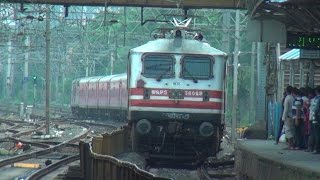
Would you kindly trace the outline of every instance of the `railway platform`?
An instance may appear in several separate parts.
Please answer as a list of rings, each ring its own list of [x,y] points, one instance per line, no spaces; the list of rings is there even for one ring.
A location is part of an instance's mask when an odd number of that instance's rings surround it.
[[[316,180],[320,179],[320,154],[314,154],[300,150],[285,150],[287,144],[283,143],[279,143],[278,145],[274,145],[274,141],[268,140],[238,140],[236,147],[236,164],[235,162],[236,169],[239,179],[244,180],[312,180]]]

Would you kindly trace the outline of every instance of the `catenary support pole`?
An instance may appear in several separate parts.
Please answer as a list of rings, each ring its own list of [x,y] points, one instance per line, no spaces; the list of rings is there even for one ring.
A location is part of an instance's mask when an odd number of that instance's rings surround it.
[[[232,118],[232,132],[231,130],[232,141],[235,142],[237,138],[236,130],[237,128],[237,118],[238,100],[238,67],[239,49],[240,31],[239,33],[240,27],[240,11],[238,10],[236,10],[235,25],[235,40],[234,55],[233,68],[234,72],[233,87],[233,99]]]
[[[24,107],[23,110],[24,108],[24,112],[27,105],[27,95],[28,89],[29,73],[29,63],[30,47],[30,39],[29,35],[27,35],[25,41],[25,47],[26,45],[25,52],[24,65],[24,69],[23,86],[23,99]]]
[[[229,103],[228,90],[231,86],[229,88],[227,81],[228,83],[229,76],[231,76],[231,72],[229,72],[230,56],[229,58],[230,50],[230,37],[231,33],[228,31],[230,27],[230,24],[231,14],[230,10],[225,10],[223,13],[222,30],[223,28],[222,43],[222,50],[228,54],[226,61],[226,68],[225,87],[225,109],[226,112],[229,107]],[[227,114],[225,111],[225,115],[224,119],[226,122],[227,118]],[[230,124],[229,125],[230,127]]]
[[[256,122],[255,121],[255,111],[256,103],[255,88],[256,84],[255,77],[256,75],[255,70],[256,52],[256,43],[254,42],[252,43],[251,58],[251,63],[250,70],[251,74],[250,81],[250,114],[250,123]]]
[[[46,7],[46,27],[45,32],[46,52],[45,50],[46,58],[46,105],[45,109],[46,121],[46,134],[49,134],[50,113],[50,5],[47,4]]]

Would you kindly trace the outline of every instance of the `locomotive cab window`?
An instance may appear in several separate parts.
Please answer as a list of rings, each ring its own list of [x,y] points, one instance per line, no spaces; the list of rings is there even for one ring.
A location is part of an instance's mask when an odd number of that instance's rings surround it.
[[[182,59],[182,70],[181,72],[182,78],[189,79],[197,80],[198,79],[209,79],[213,77],[212,66],[214,62],[214,61],[211,57],[205,56],[195,56],[187,55],[189,56],[184,56]]]
[[[168,55],[161,55],[149,54],[145,56],[144,56],[142,60],[143,64],[143,68],[142,75],[149,78],[156,78],[160,80],[163,78],[169,78],[173,77],[174,73],[174,60],[172,56]]]

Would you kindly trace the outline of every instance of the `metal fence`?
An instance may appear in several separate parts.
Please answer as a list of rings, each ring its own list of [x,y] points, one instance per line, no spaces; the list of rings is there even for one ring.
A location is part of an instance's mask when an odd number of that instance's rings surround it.
[[[112,156],[113,155],[121,153],[125,151],[127,146],[128,132],[126,129],[122,129],[111,133],[112,134],[104,134],[99,137],[93,137],[92,144],[87,142],[81,141],[80,144],[80,164],[82,172],[82,176],[87,180],[170,180],[167,178],[157,177],[150,173],[141,169],[136,165],[129,162],[122,161]]]

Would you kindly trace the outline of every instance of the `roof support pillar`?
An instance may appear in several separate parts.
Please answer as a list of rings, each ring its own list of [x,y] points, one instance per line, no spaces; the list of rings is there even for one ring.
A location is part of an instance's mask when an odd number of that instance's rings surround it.
[[[289,82],[290,86],[294,86],[294,73],[295,75],[294,70],[293,63],[295,62],[291,61],[290,62],[290,71],[289,80],[290,84]]]
[[[314,87],[314,66],[312,61],[310,61],[309,72],[310,72],[309,75],[309,82],[308,83],[309,87],[315,88]]]
[[[283,69],[282,69],[280,57],[281,51],[280,43],[277,43],[276,50],[277,67],[277,78],[278,76],[277,81],[277,101],[280,102],[281,102],[281,101],[283,94]]]
[[[300,79],[299,83],[299,87],[303,87],[304,81],[304,61],[300,60],[299,63],[299,68],[300,72],[299,72],[300,74],[299,77],[300,75],[299,79]]]

